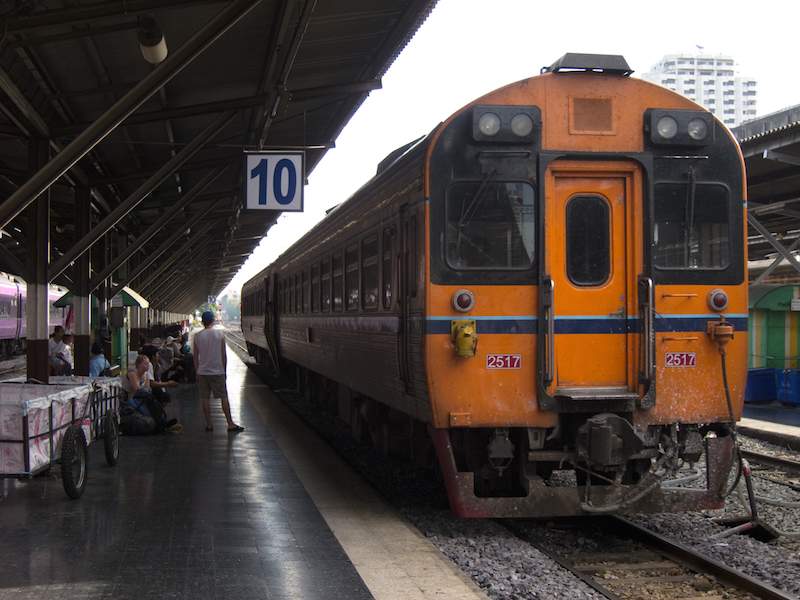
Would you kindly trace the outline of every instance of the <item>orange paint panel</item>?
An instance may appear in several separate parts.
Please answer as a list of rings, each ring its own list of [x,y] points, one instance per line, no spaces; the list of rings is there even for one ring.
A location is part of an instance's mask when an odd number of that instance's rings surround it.
[[[433,427],[450,427],[450,414],[470,414],[469,425],[473,427],[499,427],[506,426],[551,427],[556,424],[556,415],[552,413],[543,413],[538,410],[535,387],[536,377],[536,336],[524,334],[485,334],[479,336],[477,356],[470,358],[456,357],[449,335],[427,335],[426,348],[428,360],[429,388],[434,407],[433,418]],[[501,369],[491,370],[486,368],[486,356],[491,353],[518,354],[522,357],[519,369]]]
[[[656,337],[656,382],[657,398],[655,407],[648,411],[638,411],[634,421],[640,425],[680,422],[687,423],[708,423],[728,420],[728,412],[721,375],[720,354],[704,333],[659,333]],[[748,344],[746,332],[738,333],[728,347],[729,381],[735,417],[741,418],[746,378],[746,366]],[[696,367],[665,367],[665,352],[696,352]],[[694,340],[686,339],[692,337],[698,338]]]

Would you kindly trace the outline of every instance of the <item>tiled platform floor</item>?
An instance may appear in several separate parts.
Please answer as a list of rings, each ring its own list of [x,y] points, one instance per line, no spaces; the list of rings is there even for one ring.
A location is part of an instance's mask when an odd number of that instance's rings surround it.
[[[205,433],[193,386],[180,387],[169,409],[181,419],[185,428],[184,434],[122,438],[120,464],[112,469],[105,465],[101,443],[90,448],[89,483],[82,500],[71,501],[64,494],[57,470],[28,482],[0,481],[0,600],[128,598],[215,599],[348,599],[372,598],[367,589],[279,449],[259,413],[244,396],[244,379],[256,377],[239,363],[229,372],[229,388],[235,415],[248,430],[236,436],[229,436],[217,402],[216,432]],[[246,393],[257,393],[258,386],[253,384]]]

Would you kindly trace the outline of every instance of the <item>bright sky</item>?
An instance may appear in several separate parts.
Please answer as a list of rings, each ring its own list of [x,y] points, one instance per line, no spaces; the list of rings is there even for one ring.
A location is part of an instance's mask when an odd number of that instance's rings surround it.
[[[758,109],[760,116],[800,102],[800,79],[794,74],[800,3],[771,0],[759,3],[737,0],[673,0],[667,4],[628,0],[574,0],[568,3],[525,0],[439,0],[437,7],[383,79],[383,89],[372,93],[311,175],[305,191],[305,213],[283,214],[226,289],[239,290],[244,282],[266,266],[321,219],[327,209],[343,201],[374,174],[377,163],[392,150],[425,133],[469,101],[505,84],[535,75],[566,52],[623,54],[638,75],[647,72],[665,53],[694,52],[699,44],[709,54],[728,54],[736,60],[743,75],[758,79]]]

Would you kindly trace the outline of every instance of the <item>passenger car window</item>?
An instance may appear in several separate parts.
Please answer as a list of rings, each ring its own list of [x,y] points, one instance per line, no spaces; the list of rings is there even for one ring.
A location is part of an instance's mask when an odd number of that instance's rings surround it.
[[[362,255],[361,253],[362,267],[361,273],[362,281],[362,296],[364,308],[369,309],[377,308],[378,304],[378,241],[377,236],[372,236],[362,241]]]
[[[354,245],[346,249],[345,258],[345,273],[346,310],[357,310],[359,305],[359,274],[358,251],[358,246]]]
[[[318,265],[313,265],[311,269],[311,310],[314,312],[318,312],[320,307],[320,273]]]
[[[321,262],[321,309],[324,313],[330,311],[331,300],[330,261],[326,259]]]
[[[571,282],[580,286],[596,286],[604,283],[609,279],[611,265],[610,246],[610,214],[609,205],[604,197],[593,195],[583,195],[570,198],[566,206],[566,240],[567,274]]]
[[[725,270],[730,264],[729,192],[723,185],[698,183],[693,185],[688,183],[660,183],[655,185],[653,241],[654,245],[654,264],[658,269],[693,270]]]
[[[388,310],[392,305],[393,281],[393,268],[395,227],[383,229],[382,244],[382,263],[383,307]]]
[[[456,182],[451,185],[446,195],[446,261],[451,268],[459,270],[525,270],[531,268],[535,253],[535,221],[534,188],[527,182],[495,182],[486,180],[478,182]]]
[[[332,268],[333,278],[333,307],[334,311],[342,311],[343,307],[343,273],[342,258],[340,254],[338,254],[333,257],[333,264]]]

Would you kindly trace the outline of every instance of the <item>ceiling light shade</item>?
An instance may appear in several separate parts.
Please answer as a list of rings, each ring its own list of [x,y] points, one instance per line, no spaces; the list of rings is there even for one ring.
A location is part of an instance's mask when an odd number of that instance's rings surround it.
[[[152,15],[145,15],[139,18],[139,24],[137,32],[138,39],[143,58],[148,62],[155,65],[164,61],[168,54],[168,50],[163,32],[155,19]]]

